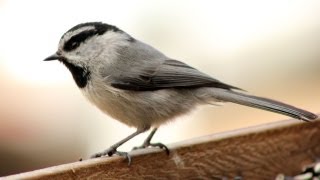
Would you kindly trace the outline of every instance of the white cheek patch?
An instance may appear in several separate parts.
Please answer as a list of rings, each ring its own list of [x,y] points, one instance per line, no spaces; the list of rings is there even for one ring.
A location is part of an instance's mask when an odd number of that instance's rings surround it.
[[[94,64],[99,64],[102,66],[106,65],[106,63],[112,63],[116,60],[118,55],[119,49],[130,44],[130,36],[122,31],[111,27],[101,34],[93,32],[98,29],[93,25],[88,25],[90,26],[79,27],[79,29],[72,30],[64,35],[61,40],[59,50],[62,56],[66,58],[68,62],[83,67],[90,67]],[[78,44],[73,48],[71,42],[75,40]],[[80,34],[81,39],[76,39]],[[66,43],[69,44],[66,50]],[[90,34],[85,34],[88,32]]]

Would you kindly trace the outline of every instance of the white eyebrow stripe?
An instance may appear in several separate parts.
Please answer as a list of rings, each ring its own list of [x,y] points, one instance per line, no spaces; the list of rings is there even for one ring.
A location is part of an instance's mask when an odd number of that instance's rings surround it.
[[[84,26],[72,31],[70,31],[64,34],[59,43],[59,49],[63,49],[65,43],[69,41],[72,37],[80,33],[85,31],[94,30],[95,28],[95,26],[93,25],[87,25],[89,26]]]

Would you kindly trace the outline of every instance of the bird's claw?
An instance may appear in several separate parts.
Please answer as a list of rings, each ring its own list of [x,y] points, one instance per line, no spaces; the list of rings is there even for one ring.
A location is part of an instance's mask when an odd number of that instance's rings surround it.
[[[165,150],[167,155],[171,154],[170,153],[170,152],[167,146],[162,143],[144,143],[143,145],[132,148],[134,149],[132,150],[143,149],[150,147],[160,147],[158,148],[163,149]]]
[[[109,157],[115,154],[119,156],[121,156],[125,157],[128,161],[128,165],[132,164],[131,163],[131,158],[129,154],[127,152],[117,151],[117,148],[111,147],[102,152],[96,153],[89,157],[92,159],[92,158],[96,158],[108,155]]]

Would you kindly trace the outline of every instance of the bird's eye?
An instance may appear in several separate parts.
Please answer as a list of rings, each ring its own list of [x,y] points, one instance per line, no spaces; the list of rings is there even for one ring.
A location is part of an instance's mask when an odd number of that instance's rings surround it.
[[[74,42],[70,45],[74,48],[78,46],[80,45],[76,42]]]
[[[63,49],[66,51],[70,51],[74,50],[80,46],[80,44],[84,42],[97,34],[97,31],[95,30],[87,30],[89,31],[84,31],[71,37],[69,40],[65,42]]]

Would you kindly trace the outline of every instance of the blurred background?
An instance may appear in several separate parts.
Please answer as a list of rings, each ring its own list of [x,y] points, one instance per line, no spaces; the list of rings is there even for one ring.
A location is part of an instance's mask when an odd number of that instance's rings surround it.
[[[268,0],[264,1],[246,0],[239,1],[235,0],[217,1],[156,0],[100,1],[58,0],[52,1],[30,0],[26,1],[12,0],[0,0],[0,80],[1,84],[0,99],[0,176],[76,161],[81,157],[85,159],[95,152],[101,151],[135,131],[110,118],[85,100],[76,86],[69,71],[58,62],[43,62],[42,60],[56,51],[59,40],[63,33],[76,24],[89,21],[101,21],[115,25],[127,32],[136,38],[148,43],[162,51],[170,57],[181,60],[222,81],[244,89],[253,94],[276,99],[315,112],[320,112],[320,0]],[[287,119],[285,116],[231,104],[226,104],[222,107],[205,106],[162,127],[155,136],[154,140],[168,144],[204,135]],[[119,149],[127,151],[136,145],[140,145],[148,133],[137,137]]]

